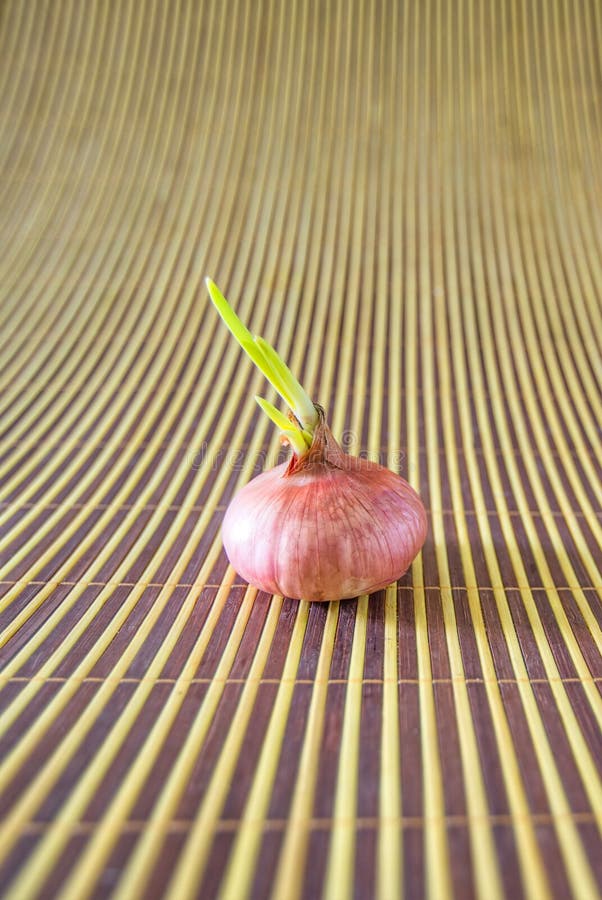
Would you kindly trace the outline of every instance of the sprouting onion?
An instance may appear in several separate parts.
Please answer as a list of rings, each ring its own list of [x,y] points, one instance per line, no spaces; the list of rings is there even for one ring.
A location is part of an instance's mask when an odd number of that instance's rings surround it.
[[[256,587],[271,593],[309,600],[334,600],[382,589],[405,573],[425,541],[427,529],[426,511],[418,495],[403,478],[376,463],[346,454],[335,440],[325,420],[324,410],[313,402],[274,348],[261,337],[251,335],[212,280],[208,278],[206,282],[213,303],[232,334],[288,406],[288,416],[262,397],[255,396],[256,401],[281,432],[293,451],[290,460],[256,477],[234,496],[225,514],[221,533],[228,558],[237,572]]]

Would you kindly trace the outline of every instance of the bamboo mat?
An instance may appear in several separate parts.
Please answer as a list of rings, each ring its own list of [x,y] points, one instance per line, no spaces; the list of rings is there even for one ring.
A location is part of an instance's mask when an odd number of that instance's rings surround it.
[[[602,884],[601,697],[601,377],[602,4],[585,0],[376,2],[339,0],[49,3],[8,1],[0,5],[0,193],[1,761],[0,884],[7,898],[228,898],[595,898]],[[351,452],[367,454],[407,476],[427,504],[430,531],[423,553],[399,584],[368,598],[316,605],[255,592],[228,567],[218,532],[233,491],[279,457],[278,436],[253,403],[254,392],[275,399],[223,328],[204,291],[203,276],[212,275],[251,329],[274,343],[313,397],[327,408],[333,430]]]

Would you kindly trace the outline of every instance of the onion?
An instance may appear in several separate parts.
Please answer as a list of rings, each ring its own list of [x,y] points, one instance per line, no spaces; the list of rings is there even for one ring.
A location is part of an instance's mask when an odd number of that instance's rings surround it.
[[[346,454],[335,440],[325,420],[323,408],[312,402],[273,348],[247,331],[212,281],[206,281],[212,299],[230,330],[291,408],[288,417],[260,397],[255,399],[278,426],[292,449],[291,460],[257,476],[236,494],[227,508],[221,534],[227,555],[234,569],[251,584],[265,592],[312,601],[336,600],[373,592],[398,580],[407,570],[424,543],[427,531],[426,511],[418,495],[403,478],[376,463]]]

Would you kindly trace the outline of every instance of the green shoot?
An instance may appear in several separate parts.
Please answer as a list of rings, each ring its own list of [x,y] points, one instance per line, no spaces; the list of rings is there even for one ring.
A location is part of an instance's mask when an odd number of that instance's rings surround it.
[[[287,418],[269,403],[271,409],[287,423],[284,428],[258,399],[264,410],[287,435],[296,450],[300,439],[303,448],[302,453],[310,445],[317,419],[316,411],[312,401],[274,348],[261,337],[254,337],[238,317],[213,281],[207,277],[206,283],[211,299],[223,320],[242,348],[264,375],[289,407],[303,427],[297,430]],[[295,435],[295,442],[289,435]]]
[[[262,352],[277,375],[287,387],[293,400],[292,409],[302,424],[312,426],[316,424],[316,411],[313,403],[303,388],[277,352],[261,336],[255,336],[255,342]]]
[[[246,338],[239,341],[241,347],[253,361],[279,394],[292,411],[296,408],[293,397],[288,389],[288,385],[281,381],[270,362],[258,345],[255,338],[251,344]]]
[[[293,425],[293,423],[279,410],[272,403],[257,395],[255,397],[256,401],[262,409],[274,423],[278,427],[282,430],[287,430],[293,428],[297,431],[299,431],[298,427]]]
[[[299,455],[304,455],[310,445],[304,438],[304,433],[296,426],[279,410],[268,401],[256,395],[255,399],[261,408],[288,439],[295,452]]]

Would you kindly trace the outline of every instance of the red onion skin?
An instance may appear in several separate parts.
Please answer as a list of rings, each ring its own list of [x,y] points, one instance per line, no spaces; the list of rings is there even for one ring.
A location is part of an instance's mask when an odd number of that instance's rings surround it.
[[[249,583],[269,593],[311,601],[330,601],[371,593],[394,582],[405,573],[423,545],[427,534],[426,512],[418,495],[403,478],[376,463],[344,453],[321,418],[308,454],[265,472],[253,479],[235,495],[226,512],[222,528],[223,542],[232,567]]]

